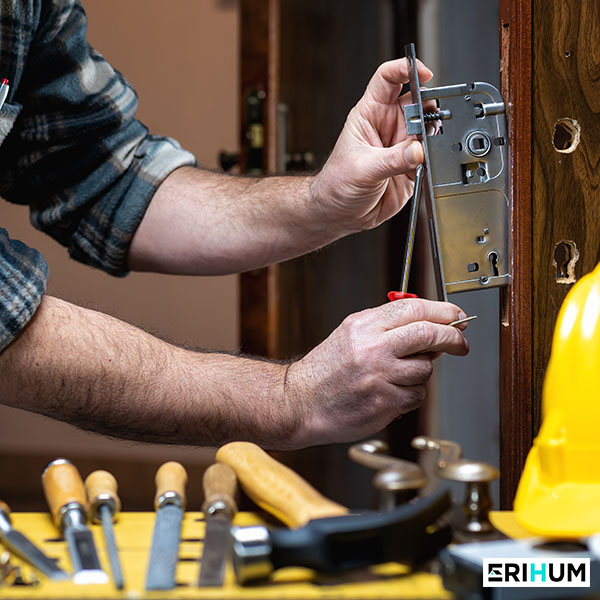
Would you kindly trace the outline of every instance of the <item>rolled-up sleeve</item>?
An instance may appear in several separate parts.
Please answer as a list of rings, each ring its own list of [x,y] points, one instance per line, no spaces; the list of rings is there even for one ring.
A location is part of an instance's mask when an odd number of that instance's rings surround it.
[[[22,110],[12,130],[0,148],[0,194],[9,201],[30,206],[32,224],[67,247],[72,258],[119,276],[127,273],[127,254],[130,243],[158,186],[174,170],[182,166],[195,164],[195,158],[170,138],[151,135],[143,124],[136,120],[137,96],[125,79],[88,45],[86,38],[86,17],[80,2],[72,0],[44,0],[21,79],[9,101],[22,105]]]
[[[48,274],[48,268],[46,262],[39,252],[28,247],[20,241],[10,239],[6,231],[0,227],[0,352],[5,349],[25,326],[34,314],[40,302],[45,291]]]

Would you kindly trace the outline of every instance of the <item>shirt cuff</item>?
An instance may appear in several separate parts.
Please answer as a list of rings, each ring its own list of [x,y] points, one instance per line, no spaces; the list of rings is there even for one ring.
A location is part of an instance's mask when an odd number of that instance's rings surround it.
[[[0,228],[0,352],[6,348],[26,325],[33,316],[39,305],[45,292],[48,278],[48,266],[42,255],[36,250],[30,248],[18,240],[11,240],[6,230]]]
[[[196,165],[196,158],[190,153],[182,149],[176,141],[169,138],[149,135],[136,147],[135,156],[130,166],[121,176],[108,197],[94,205],[79,225],[71,241],[69,252],[72,258],[99,268],[114,276],[124,276],[128,274],[127,256],[131,241],[158,187],[171,172],[180,167]]]

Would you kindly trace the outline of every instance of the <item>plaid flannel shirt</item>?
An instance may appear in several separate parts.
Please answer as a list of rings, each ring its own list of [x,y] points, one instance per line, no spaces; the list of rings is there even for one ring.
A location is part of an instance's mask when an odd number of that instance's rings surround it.
[[[137,98],[133,89],[86,41],[86,17],[79,0],[0,0],[0,77],[9,79],[11,86],[8,98],[0,113],[0,195],[11,202],[30,206],[32,224],[68,248],[71,257],[119,276],[127,273],[126,257],[130,242],[158,185],[172,171],[180,166],[196,164],[194,157],[171,139],[151,135],[135,117]],[[2,226],[0,213],[0,351],[4,349],[32,317],[45,291],[48,269],[43,257],[36,251],[10,238]]]

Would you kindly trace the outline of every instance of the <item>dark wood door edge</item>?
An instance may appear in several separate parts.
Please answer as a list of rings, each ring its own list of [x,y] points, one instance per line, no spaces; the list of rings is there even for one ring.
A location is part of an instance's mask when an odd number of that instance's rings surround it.
[[[277,115],[279,99],[279,27],[280,11],[279,0],[241,0],[240,47],[240,131],[241,165],[244,171],[246,150],[246,100],[250,91],[262,91],[266,93],[263,115],[264,132],[263,169],[264,173],[275,173],[277,169]],[[279,354],[278,319],[279,267],[273,266],[240,275],[240,330],[241,350],[246,353],[276,358]]]
[[[499,407],[500,429],[500,501],[502,509],[510,509],[526,457],[533,440],[532,385],[532,285],[532,137],[532,0],[500,0],[501,76],[502,91],[507,107],[509,137],[511,141],[510,178],[510,190],[512,206],[512,285],[504,290],[501,296],[500,369],[500,400]]]

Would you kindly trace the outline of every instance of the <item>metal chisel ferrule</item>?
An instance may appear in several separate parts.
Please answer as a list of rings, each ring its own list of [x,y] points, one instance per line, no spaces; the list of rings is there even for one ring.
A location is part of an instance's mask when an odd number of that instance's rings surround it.
[[[156,503],[156,508],[158,509],[168,505],[174,505],[180,508],[184,509],[184,501],[180,494],[174,491],[166,491],[157,498]]]
[[[73,502],[64,506],[60,509],[58,518],[61,531],[71,527],[74,528],[85,528],[87,521],[87,513],[84,507],[78,503]]]
[[[100,494],[96,497],[94,502],[90,506],[90,519],[95,524],[101,523],[101,510],[106,507],[109,511],[111,516],[113,516],[118,512],[119,508],[116,501],[110,494],[106,493],[107,494]]]

